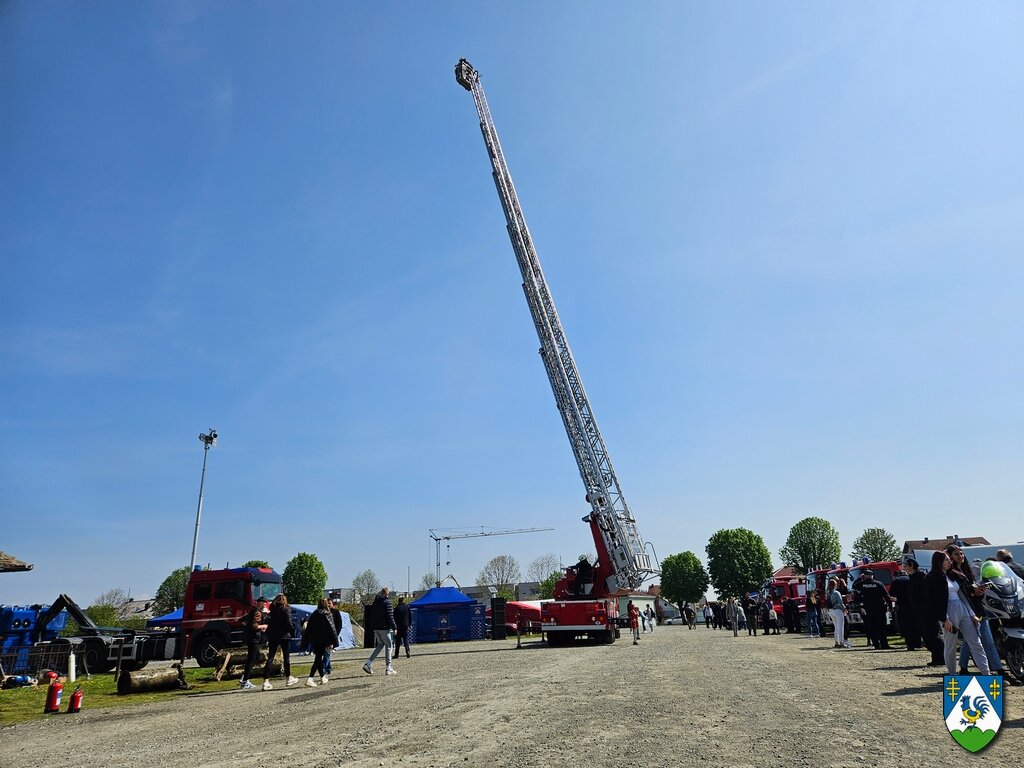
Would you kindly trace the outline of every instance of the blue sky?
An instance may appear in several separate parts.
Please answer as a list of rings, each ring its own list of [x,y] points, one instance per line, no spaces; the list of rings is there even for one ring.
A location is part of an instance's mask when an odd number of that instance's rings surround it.
[[[833,520],[847,549],[864,527],[885,526],[900,540],[957,533],[1003,542],[1023,540],[1022,360],[1024,56],[1018,41],[1024,13],[1016,4],[870,3],[838,9],[812,4],[583,3],[279,4],[5,3],[0,12],[0,548],[35,564],[34,572],[2,576],[1,602],[48,601],[64,590],[85,604],[111,586],[146,595],[189,558],[202,457],[198,433],[215,426],[222,438],[210,452],[198,560],[215,566],[263,557],[279,568],[299,550],[318,553],[338,587],[367,567],[400,589],[434,567],[428,529],[555,527],[552,533],[453,542],[449,570],[465,585],[492,555],[511,553],[525,566],[545,551],[570,559],[591,548],[581,484],[548,387],[469,94],[454,82],[453,65],[464,55],[480,70],[527,219],[602,431],[640,530],[661,555],[703,548],[715,529],[744,525],[761,534],[775,557],[792,524],[811,514]]]

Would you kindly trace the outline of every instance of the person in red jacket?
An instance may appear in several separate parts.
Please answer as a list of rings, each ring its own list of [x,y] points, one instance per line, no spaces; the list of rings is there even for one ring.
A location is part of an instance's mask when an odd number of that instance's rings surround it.
[[[639,641],[640,627],[640,615],[639,608],[630,600],[627,607],[627,611],[629,620],[630,628],[633,635],[633,644],[637,645]]]

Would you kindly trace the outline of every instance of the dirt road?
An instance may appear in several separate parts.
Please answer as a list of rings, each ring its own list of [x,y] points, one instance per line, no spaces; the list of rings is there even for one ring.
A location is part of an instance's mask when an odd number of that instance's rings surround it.
[[[415,646],[413,659],[395,662],[399,675],[386,678],[379,663],[372,678],[362,673],[363,650],[335,654],[335,675],[327,686],[224,693],[184,697],[166,703],[113,710],[90,709],[74,717],[59,717],[0,730],[0,765],[10,768],[53,766],[286,766],[506,766],[517,768],[578,765],[682,766],[938,766],[942,761],[976,759],[953,742],[943,725],[940,674],[922,668],[926,654],[901,651],[833,651],[831,642],[795,636],[749,637],[704,628],[660,627],[634,647],[624,638],[613,645],[550,649],[535,643],[516,651],[514,641]],[[1003,732],[982,754],[987,766],[1018,766],[1024,743],[1021,688],[1007,689]]]

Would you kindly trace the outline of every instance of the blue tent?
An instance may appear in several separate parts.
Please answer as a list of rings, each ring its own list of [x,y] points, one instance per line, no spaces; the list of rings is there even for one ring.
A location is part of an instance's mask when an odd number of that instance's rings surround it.
[[[437,587],[430,590],[424,595],[410,604],[412,618],[409,636],[410,642],[419,643],[479,639],[484,639],[486,630],[486,622],[484,606],[453,587]]]
[[[183,608],[180,607],[164,615],[147,620],[146,625],[147,628],[169,627],[180,628],[183,615]]]

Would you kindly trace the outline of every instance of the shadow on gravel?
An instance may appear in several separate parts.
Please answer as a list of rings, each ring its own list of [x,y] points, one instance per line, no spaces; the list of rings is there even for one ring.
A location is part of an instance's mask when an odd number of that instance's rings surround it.
[[[349,686],[335,685],[333,677],[331,682],[326,686],[327,690],[320,686],[315,689],[311,689],[305,695],[299,696],[293,696],[280,702],[281,705],[308,705],[311,700],[340,695],[346,695],[354,691],[363,690],[370,688],[370,683],[365,683],[361,685]]]
[[[1009,721],[1003,720],[1001,728],[1020,729],[1024,728],[1024,719],[1016,719],[1018,720]]]
[[[443,656],[478,653],[500,653],[544,649],[548,648],[547,644],[542,642],[537,642],[533,643],[524,643],[521,648],[509,647],[503,647],[483,649],[450,650],[433,652],[429,651],[419,651],[414,655],[418,657],[435,656]]]
[[[881,695],[887,697],[892,697],[923,694],[934,693],[942,689],[942,680],[938,680],[931,684],[913,688],[907,687],[891,691],[883,691]]]

